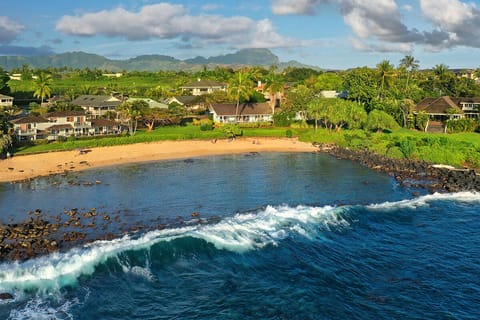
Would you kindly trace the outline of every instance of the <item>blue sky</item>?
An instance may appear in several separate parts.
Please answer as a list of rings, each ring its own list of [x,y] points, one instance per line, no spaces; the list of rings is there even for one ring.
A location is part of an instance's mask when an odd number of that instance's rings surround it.
[[[441,62],[452,68],[480,68],[480,0],[471,1],[451,0],[310,0],[195,0],[169,1],[141,0],[44,0],[2,0],[2,9],[0,13],[0,55],[36,55],[77,51],[99,54],[114,59],[124,59],[146,54],[161,54],[183,59],[199,56],[207,57],[230,53],[245,48],[268,48],[284,62],[293,60],[327,69],[344,69],[359,66],[374,66],[382,60],[388,60],[396,66],[404,55],[413,55],[420,63],[420,68],[430,68]]]

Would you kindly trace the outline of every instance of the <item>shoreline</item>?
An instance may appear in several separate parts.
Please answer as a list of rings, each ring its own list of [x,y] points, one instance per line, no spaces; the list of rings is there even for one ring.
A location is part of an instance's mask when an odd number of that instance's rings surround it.
[[[40,177],[112,166],[124,164],[180,159],[231,154],[238,154],[252,152],[317,152],[319,148],[309,143],[303,142],[290,138],[238,138],[233,141],[228,139],[208,140],[190,140],[164,141],[94,148],[81,150],[61,151],[42,153],[31,155],[21,155],[0,161],[0,183],[11,183],[25,181]]]

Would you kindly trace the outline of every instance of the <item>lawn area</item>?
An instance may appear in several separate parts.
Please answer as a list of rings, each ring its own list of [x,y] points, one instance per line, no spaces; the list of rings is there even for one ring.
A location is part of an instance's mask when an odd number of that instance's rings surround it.
[[[407,158],[427,161],[431,163],[440,163],[460,167],[480,168],[480,135],[476,133],[442,134],[426,133],[404,129],[386,133],[374,133],[361,130],[345,130],[338,132],[320,129],[316,132],[312,129],[297,129],[274,127],[270,128],[240,128],[243,137],[286,137],[288,130],[301,141],[306,142],[331,143],[354,149],[368,149],[373,152],[395,158]],[[226,134],[220,128],[209,131],[201,131],[200,126],[188,125],[186,126],[176,126],[160,127],[151,132],[140,130],[133,136],[109,137],[101,137],[86,139],[77,139],[64,142],[53,142],[21,147],[16,150],[15,154],[26,154],[57,151],[74,150],[80,148],[89,148],[169,140],[184,140],[197,139],[206,140],[227,138]]]
[[[335,132],[324,129],[319,129],[316,134],[312,129],[299,137],[303,141],[326,143],[334,143],[343,147],[347,147],[353,149],[368,149],[372,152],[394,158],[406,158],[426,161],[431,163],[448,164],[457,167],[463,167],[480,168],[480,136],[478,133],[436,134],[402,129],[387,133],[378,133],[366,132],[362,130],[347,130],[339,132]]]
[[[199,126],[188,125],[186,126],[176,126],[160,127],[150,132],[143,130],[138,130],[134,136],[108,137],[100,137],[92,139],[77,139],[64,142],[53,142],[21,147],[17,149],[15,153],[20,155],[25,154],[58,151],[74,150],[78,148],[89,148],[149,142],[171,140],[179,140],[200,139],[205,140],[226,138],[226,134],[218,129],[207,131],[201,131]],[[286,137],[287,128],[247,128],[242,129],[244,137]]]

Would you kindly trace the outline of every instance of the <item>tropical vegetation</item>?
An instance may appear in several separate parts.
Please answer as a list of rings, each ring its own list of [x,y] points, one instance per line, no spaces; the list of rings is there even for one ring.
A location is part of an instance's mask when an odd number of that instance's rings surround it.
[[[240,103],[270,100],[275,111],[274,125],[267,128],[260,124],[241,127],[237,125],[216,127],[209,119],[186,125],[184,119],[190,116],[199,117],[204,110],[193,111],[172,103],[167,110],[149,108],[143,101],[123,102],[115,112],[108,113],[105,117],[111,119],[119,119],[128,126],[128,136],[112,137],[92,140],[72,139],[62,143],[49,143],[39,142],[16,146],[16,153],[39,152],[47,150],[154,141],[164,139],[209,139],[240,135],[249,136],[296,136],[303,141],[333,143],[352,148],[364,148],[393,157],[402,157],[461,165],[480,167],[479,153],[480,146],[477,142],[478,119],[451,119],[447,121],[448,134],[437,135],[422,133],[429,116],[421,113],[414,116],[412,110],[416,103],[426,97],[439,97],[445,95],[456,97],[480,97],[480,85],[474,79],[457,74],[442,63],[429,70],[419,70],[419,62],[413,56],[407,55],[395,65],[387,60],[381,61],[373,68],[365,66],[341,71],[320,71],[307,68],[290,67],[280,71],[275,68],[247,67],[236,69],[229,67],[219,67],[192,72],[179,71],[137,72],[124,72],[118,77],[108,76],[108,70],[88,69],[49,68],[44,70],[33,70],[26,66],[21,67],[22,80],[8,80],[5,71],[0,72],[0,92],[8,93],[20,101],[29,101],[29,112],[40,114],[57,110],[74,110],[79,107],[68,103],[80,94],[95,94],[144,97],[159,100],[182,94],[179,87],[195,78],[214,80],[228,84],[228,91],[199,96],[197,101],[206,104],[228,102],[236,104],[237,116]],[[2,109],[0,120],[2,136],[0,153],[14,143],[10,124],[11,112]],[[325,91],[346,92],[347,99],[328,98],[322,97]],[[44,106],[42,102],[51,97],[57,97],[63,101]],[[257,84],[262,84],[264,93],[253,90]]]

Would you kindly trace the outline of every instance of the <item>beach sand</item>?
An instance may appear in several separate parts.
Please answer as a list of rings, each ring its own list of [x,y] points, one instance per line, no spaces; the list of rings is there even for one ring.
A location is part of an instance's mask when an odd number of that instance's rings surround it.
[[[0,182],[10,182],[26,180],[41,176],[64,173],[70,171],[77,171],[101,167],[113,166],[121,164],[157,161],[157,160],[180,159],[213,155],[220,155],[253,152],[314,152],[319,149],[308,143],[300,142],[296,139],[266,138],[241,138],[234,141],[220,139],[215,141],[195,140],[167,141],[116,146],[96,148],[80,151],[79,150],[54,152],[31,155],[15,156],[5,160],[0,160]]]

